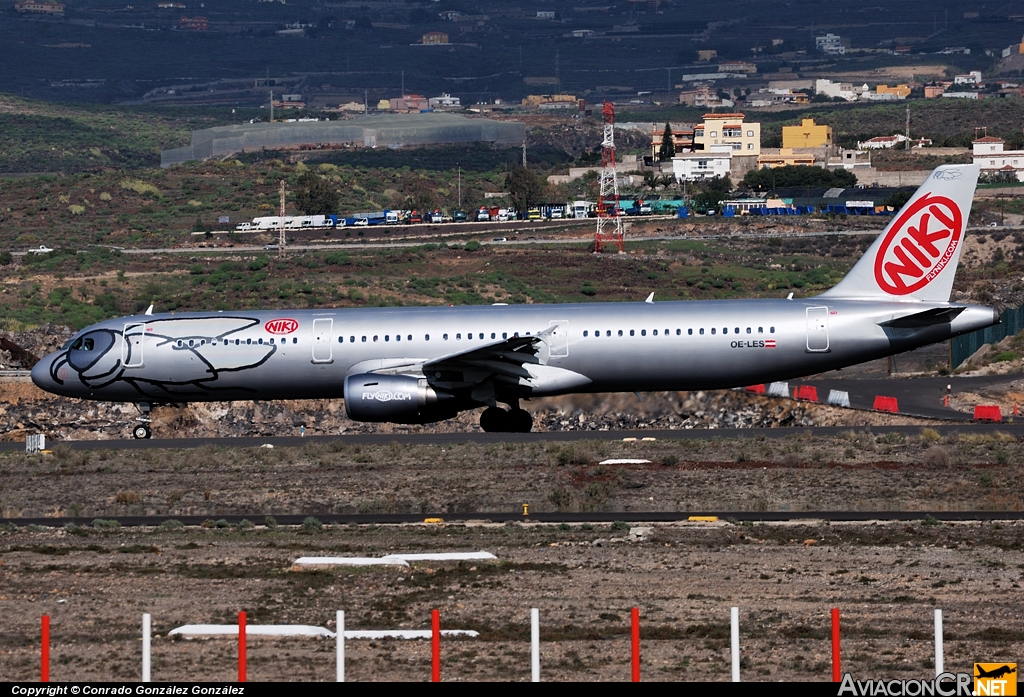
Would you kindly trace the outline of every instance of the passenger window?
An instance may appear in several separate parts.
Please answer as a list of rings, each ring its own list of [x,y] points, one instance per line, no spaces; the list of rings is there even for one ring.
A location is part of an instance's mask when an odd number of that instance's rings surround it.
[[[408,341],[412,341],[412,335],[408,335],[407,338]]]
[[[507,339],[507,333],[505,332],[502,333],[502,338],[505,339]]]
[[[646,330],[644,329],[642,330],[641,331],[641,336],[646,336],[647,334]]]
[[[618,330],[618,336],[623,336],[623,332],[622,330]]]
[[[361,339],[361,340],[364,344],[367,340],[367,338],[366,336],[362,336]]]
[[[296,337],[294,338],[293,339],[293,344],[297,344],[298,342],[298,338]]]
[[[751,328],[749,327],[746,328],[746,333],[749,334],[753,333],[752,332]]]
[[[235,339],[235,344],[236,346],[240,345],[240,339]]]
[[[723,328],[723,334],[728,334],[728,328],[726,327],[727,328]]]
[[[629,336],[635,336],[635,330],[630,330],[629,334],[631,335]]]
[[[378,342],[379,337],[377,336],[379,335],[374,335],[372,339],[374,343],[375,342]]]
[[[355,336],[350,336],[350,343],[354,343],[356,339],[355,340]]]
[[[252,343],[251,337],[246,339],[246,344],[249,345],[253,344]],[[190,342],[190,346],[192,344],[191,340]]]
[[[692,328],[688,328],[688,335],[692,335],[693,334],[693,330]],[[679,331],[680,330],[677,330],[677,334]]]
[[[396,335],[396,341],[401,341],[401,337],[400,335]]]
[[[588,337],[588,331],[584,330],[583,332],[583,336],[586,337]]]
[[[607,330],[606,335],[607,337],[611,337],[612,333],[611,334],[611,330]]]
[[[736,334],[740,334],[740,328],[738,327],[736,327],[734,333]]]
[[[658,330],[654,329],[652,333],[653,336],[657,336],[658,334]]]
[[[716,330],[715,328],[711,328],[711,334],[714,335],[716,334]]]
[[[459,340],[461,340],[461,333],[457,333],[456,335],[456,339]]]
[[[427,334],[425,336],[425,341],[429,341],[430,340],[430,336],[431,335]]]
[[[448,338],[449,338],[447,333],[446,333],[444,334],[443,335],[443,340],[448,340]]]
[[[758,327],[757,332],[757,333],[762,334],[763,332],[763,327]]]
[[[491,334],[491,338],[492,340],[496,338],[496,334],[492,332]]]
[[[193,347],[194,346],[194,342],[193,340],[189,340],[188,345],[189,343],[189,347]],[[86,345],[86,350],[91,350],[91,346],[88,346],[88,341]]]
[[[699,330],[699,334],[702,335],[705,333],[704,328],[700,328]]]
[[[390,336],[386,334],[384,338],[385,342],[389,342],[390,338]]]
[[[775,333],[775,327],[771,326],[773,327],[770,327],[770,333]]]

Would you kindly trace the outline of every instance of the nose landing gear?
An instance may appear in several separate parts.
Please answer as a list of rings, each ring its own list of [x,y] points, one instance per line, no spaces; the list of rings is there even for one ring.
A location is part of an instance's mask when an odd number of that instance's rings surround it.
[[[151,405],[146,402],[140,402],[137,406],[141,415],[135,419],[139,423],[132,428],[132,435],[134,439],[150,439],[152,435],[152,431],[150,426],[151,420],[150,416],[151,410]]]

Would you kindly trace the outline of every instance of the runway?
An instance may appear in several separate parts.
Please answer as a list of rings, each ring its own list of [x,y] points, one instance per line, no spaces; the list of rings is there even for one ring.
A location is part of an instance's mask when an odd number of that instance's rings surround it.
[[[524,515],[520,512],[486,512],[399,514],[291,514],[255,513],[247,515],[203,516],[126,516],[103,519],[116,520],[122,527],[157,526],[170,519],[188,526],[211,526],[237,525],[246,519],[255,524],[263,524],[267,515],[273,516],[277,525],[299,526],[311,515],[324,524],[396,525],[454,523],[579,523],[611,523],[618,521],[634,524],[685,522],[691,517],[714,517],[723,522],[758,522],[762,523],[800,521],[856,522],[879,521],[923,521],[927,519],[943,522],[1002,521],[1024,520],[1024,511],[804,511],[800,512],[708,511],[643,511],[627,512],[618,511],[581,513],[561,512],[548,512]],[[71,523],[88,527],[94,518],[37,517],[0,519],[0,525],[59,527]]]
[[[360,434],[296,437],[154,438],[150,440],[114,440],[58,441],[75,450],[122,450],[189,449],[209,446],[229,448],[248,448],[269,445],[276,447],[300,447],[308,444],[336,442],[352,445],[384,445],[393,443],[416,445],[579,442],[584,441],[621,441],[625,439],[683,440],[749,438],[779,438],[796,435],[807,436],[834,436],[841,433],[869,430],[873,433],[901,433],[912,437],[920,434],[922,426],[869,426],[702,429],[614,431],[585,430],[532,433],[524,434],[475,432],[455,433],[381,434]],[[1017,423],[983,423],[961,422],[926,426],[944,436],[954,433],[1003,433],[1019,438],[1024,437],[1024,421]],[[20,451],[25,449],[24,442],[0,442],[0,451]]]

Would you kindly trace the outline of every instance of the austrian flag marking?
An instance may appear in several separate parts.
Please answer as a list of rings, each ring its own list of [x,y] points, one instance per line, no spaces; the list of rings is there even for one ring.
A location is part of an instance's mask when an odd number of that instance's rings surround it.
[[[272,334],[279,335],[289,334],[295,331],[299,325],[298,321],[288,318],[280,318],[267,321],[264,326],[267,332]]]
[[[776,348],[776,341],[774,340],[766,340],[765,343],[765,348]]]
[[[880,288],[889,294],[902,296],[913,293],[925,287],[943,271],[955,254],[963,234],[963,215],[958,205],[948,197],[926,194],[904,210],[885,236],[874,260],[874,277]]]

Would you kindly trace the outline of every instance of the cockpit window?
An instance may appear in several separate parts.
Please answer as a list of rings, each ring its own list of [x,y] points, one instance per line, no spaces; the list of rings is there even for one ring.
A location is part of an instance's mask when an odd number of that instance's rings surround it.
[[[94,340],[91,338],[85,338],[83,341],[83,351],[92,351],[94,347]]]
[[[90,351],[94,350],[94,338],[78,338],[71,344],[70,349],[73,350]]]
[[[73,350],[77,350],[81,348],[82,344],[82,340],[83,339],[79,338],[75,340],[75,341],[71,343],[70,348]]]

